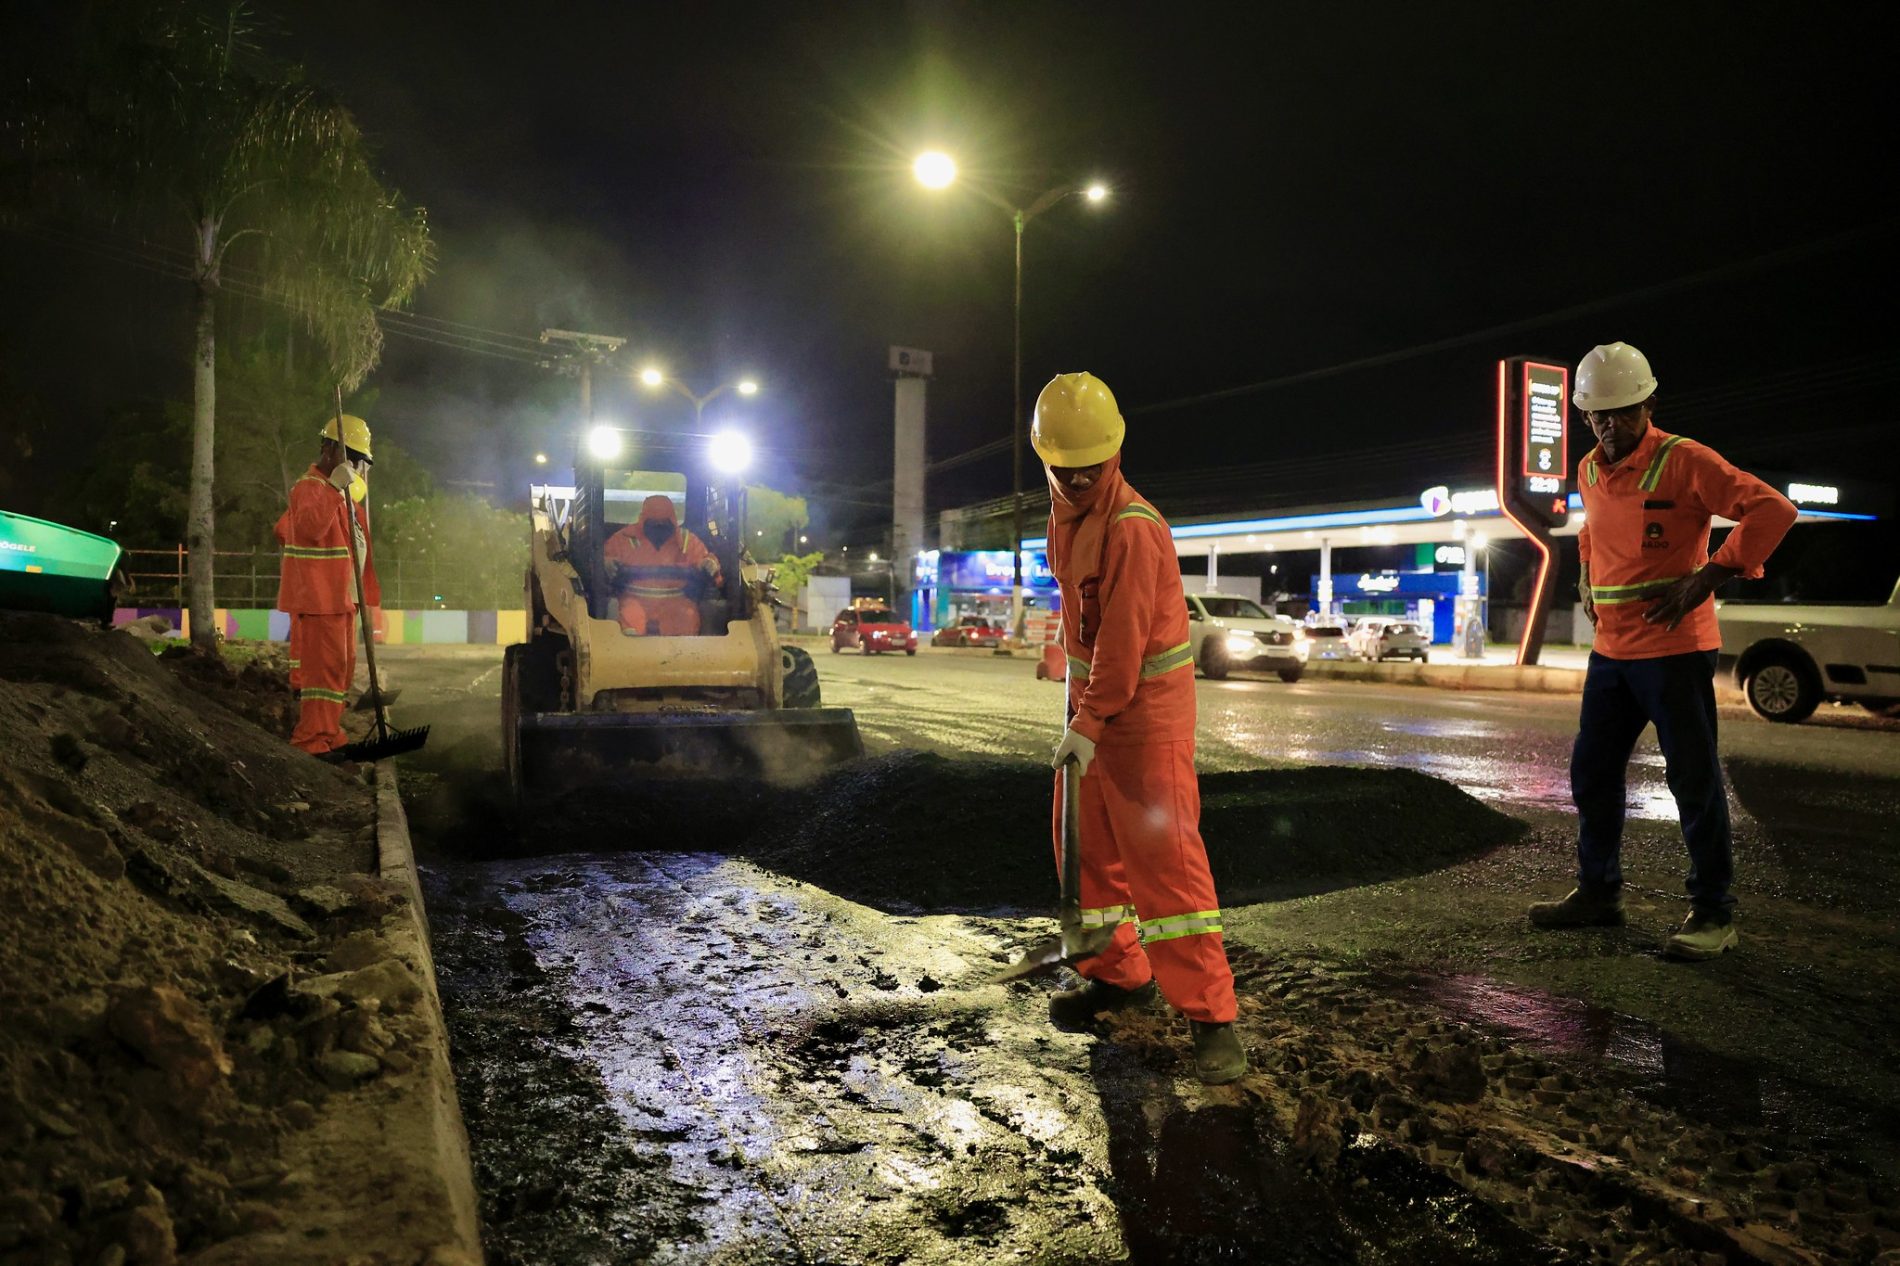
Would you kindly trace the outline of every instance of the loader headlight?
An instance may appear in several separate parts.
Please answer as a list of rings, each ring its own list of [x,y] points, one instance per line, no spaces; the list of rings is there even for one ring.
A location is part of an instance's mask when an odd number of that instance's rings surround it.
[[[612,461],[620,456],[623,450],[623,437],[617,428],[603,425],[594,427],[589,433],[587,439],[588,450],[591,456],[600,461]]]
[[[725,474],[734,475],[742,473],[751,465],[752,447],[748,437],[736,431],[724,431],[713,436],[709,448],[709,458],[715,469]]]

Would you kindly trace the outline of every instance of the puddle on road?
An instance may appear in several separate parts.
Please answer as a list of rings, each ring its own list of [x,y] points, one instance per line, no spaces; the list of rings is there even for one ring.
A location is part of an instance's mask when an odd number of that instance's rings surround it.
[[[1453,1016],[1507,1036],[1524,1047],[1549,1056],[1600,1063],[1628,1075],[1630,1088],[1650,1101],[1693,1119],[1724,1127],[1764,1128],[1793,1136],[1814,1147],[1833,1150],[1900,1133],[1900,1114],[1847,1098],[1836,1088],[1814,1086],[1780,1076],[1755,1062],[1720,1053],[1672,1034],[1651,1022],[1572,998],[1475,974],[1411,976],[1394,983],[1406,993],[1427,1000]]]

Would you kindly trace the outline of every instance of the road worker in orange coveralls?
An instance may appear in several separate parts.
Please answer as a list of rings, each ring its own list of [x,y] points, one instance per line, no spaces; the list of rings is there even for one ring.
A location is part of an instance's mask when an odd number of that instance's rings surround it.
[[[1579,365],[1573,399],[1599,442],[1578,466],[1578,485],[1586,514],[1579,540],[1581,604],[1595,628],[1570,770],[1579,821],[1577,886],[1566,898],[1532,904],[1527,917],[1537,927],[1616,926],[1624,922],[1620,853],[1629,758],[1642,730],[1653,723],[1690,858],[1686,887],[1692,908],[1663,948],[1671,958],[1712,959],[1734,946],[1731,835],[1725,786],[1718,758],[1713,676],[1721,637],[1711,596],[1732,577],[1759,578],[1765,562],[1798,515],[1792,503],[1765,482],[1736,468],[1711,449],[1653,426],[1657,380],[1644,354],[1624,343],[1597,346]],[[1736,524],[1712,559],[1708,550],[1711,518],[1720,515]]]
[[[320,433],[319,458],[292,487],[288,507],[274,529],[284,548],[277,608],[291,615],[290,678],[299,700],[299,716],[291,742],[300,749],[321,756],[331,755],[347,743],[339,724],[355,666],[356,594],[348,533],[357,530],[359,553],[367,553],[366,517],[357,505],[367,487],[361,472],[371,463],[370,432],[364,419],[348,415],[329,421]]]
[[[722,581],[719,564],[703,541],[677,523],[673,499],[658,493],[643,501],[639,522],[624,527],[609,538],[604,551],[610,579],[619,598],[618,618],[624,636],[692,636],[701,632],[699,610],[691,588],[706,581],[716,588]]]
[[[1079,767],[1080,898],[1086,926],[1119,926],[1108,950],[1078,965],[1085,982],[1051,997],[1050,1018],[1061,1028],[1081,1028],[1103,1013],[1151,1004],[1157,991],[1192,1022],[1196,1074],[1209,1085],[1234,1081],[1246,1071],[1247,1059],[1233,1027],[1236,1009],[1232,974],[1224,951],[1220,909],[1198,824],[1200,805],[1194,758],[1196,699],[1186,605],[1171,533],[1163,518],[1122,478],[1119,455],[1126,427],[1109,388],[1089,373],[1060,374],[1044,388],[1035,405],[1031,442],[1046,466],[1052,497],[1047,558],[1060,587],[1063,647],[1067,657],[1067,727],[1052,762],[1058,770],[1072,758]],[[1059,774],[1055,852],[1061,857]]]

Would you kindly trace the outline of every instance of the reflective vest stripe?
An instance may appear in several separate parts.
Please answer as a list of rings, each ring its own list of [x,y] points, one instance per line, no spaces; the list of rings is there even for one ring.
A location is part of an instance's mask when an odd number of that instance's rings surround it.
[[[324,559],[341,558],[346,559],[350,556],[348,547],[301,547],[285,545],[282,552],[287,558],[302,559]]]
[[[1192,664],[1191,643],[1185,642],[1144,659],[1140,672],[1140,676],[1144,681]],[[1090,663],[1070,654],[1067,658],[1070,680],[1085,682],[1089,679]]]
[[[1187,936],[1222,932],[1221,912],[1217,909],[1142,921],[1140,925],[1141,939],[1144,944],[1153,943]]]
[[[1125,519],[1134,518],[1142,518],[1160,525],[1162,521],[1159,515],[1150,507],[1134,502],[1117,514],[1113,522],[1119,522]]]
[[[1192,664],[1191,643],[1185,642],[1144,660],[1140,675],[1143,680],[1163,675]]]
[[[1593,459],[1585,463],[1585,472],[1587,485],[1594,487],[1598,481],[1598,465]]]
[[[1098,928],[1112,926],[1133,917],[1134,913],[1133,907],[1121,905],[1107,907],[1082,909],[1080,913],[1083,928]]]
[[[1654,491],[1658,486],[1669,455],[1675,446],[1681,443],[1685,437],[1679,436],[1672,436],[1663,442],[1644,475],[1639,482],[1639,488],[1645,491]]]
[[[1655,595],[1657,591],[1683,578],[1679,576],[1655,577],[1638,583],[1613,586],[1591,586],[1591,595],[1593,602],[1599,605],[1608,605],[1640,600]]]
[[[301,667],[301,659],[292,658],[287,661],[289,668],[293,669]]]
[[[314,700],[339,703],[347,702],[347,695],[343,692],[317,687],[304,687],[299,690],[299,700]]]
[[[669,599],[683,597],[683,587],[660,587],[633,585],[627,585],[622,591],[625,595],[645,599]]]

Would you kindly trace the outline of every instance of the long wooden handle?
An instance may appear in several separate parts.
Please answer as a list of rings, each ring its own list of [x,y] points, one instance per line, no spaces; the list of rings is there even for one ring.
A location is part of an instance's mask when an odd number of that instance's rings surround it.
[[[379,733],[387,733],[387,723],[373,649],[373,630],[365,598],[362,563],[356,544],[357,524],[353,501],[345,490],[342,494],[346,513],[346,537],[350,552],[361,632],[364,643],[367,675]],[[339,383],[335,389],[335,412],[339,447],[343,445],[343,433],[341,391]]]
[[[1075,757],[1071,756],[1063,765],[1061,826],[1063,851],[1062,859],[1061,898],[1064,905],[1079,908],[1080,897],[1079,866],[1079,788],[1080,775]]]

